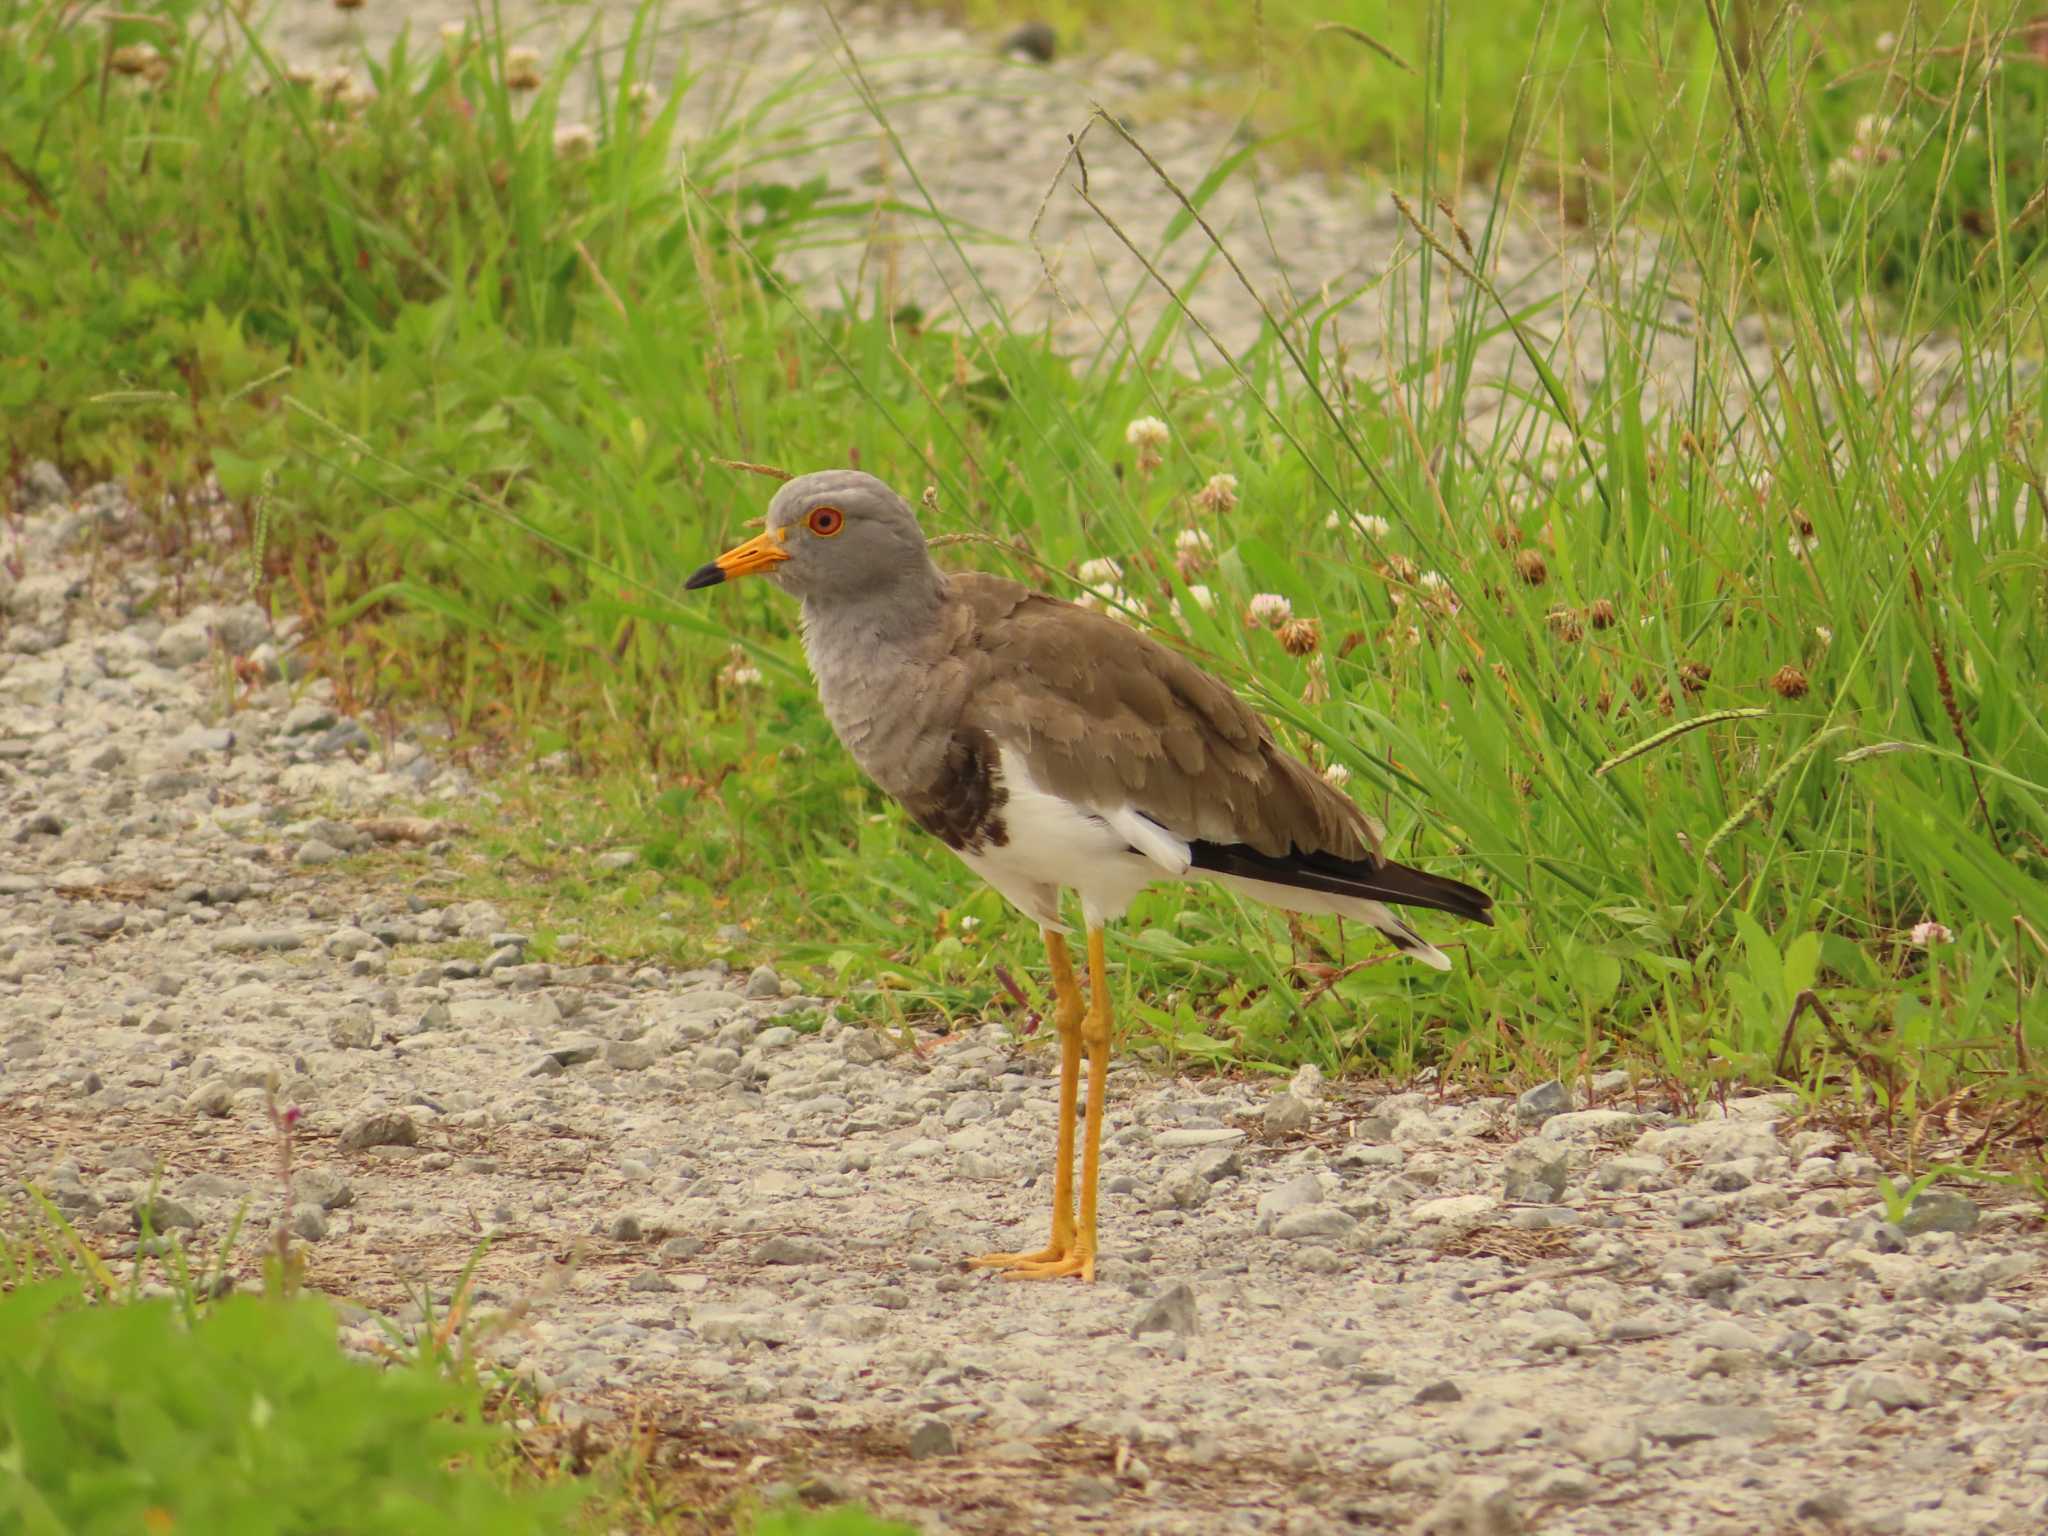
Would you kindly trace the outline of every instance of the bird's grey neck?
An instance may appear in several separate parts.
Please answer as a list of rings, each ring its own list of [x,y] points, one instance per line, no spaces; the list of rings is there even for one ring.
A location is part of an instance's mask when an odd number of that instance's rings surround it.
[[[821,686],[829,686],[829,675],[848,667],[865,671],[877,652],[916,651],[937,630],[944,593],[944,577],[930,565],[910,579],[892,581],[868,593],[852,596],[838,594],[826,601],[806,597],[802,606],[802,627],[807,654]]]

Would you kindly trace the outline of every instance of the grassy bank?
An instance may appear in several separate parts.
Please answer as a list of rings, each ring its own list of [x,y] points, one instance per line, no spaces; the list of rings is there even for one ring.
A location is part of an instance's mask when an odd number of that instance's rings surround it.
[[[1487,261],[1489,235],[1435,218],[1409,241],[1398,278],[1458,293],[1448,329],[1398,305],[1395,371],[1342,385],[1310,361],[1342,298],[1205,379],[1116,355],[1076,369],[1024,334],[961,335],[803,306],[774,274],[791,241],[860,238],[867,204],[767,185],[712,197],[730,141],[697,143],[678,178],[670,108],[639,88],[634,51],[527,63],[477,38],[378,61],[376,91],[283,80],[246,51],[217,62],[218,16],[171,7],[112,32],[0,3],[12,40],[0,58],[0,358],[10,454],[130,477],[147,500],[211,467],[231,495],[252,578],[280,605],[309,612],[352,709],[443,718],[459,745],[548,771],[505,785],[476,869],[528,903],[541,954],[630,947],[682,959],[766,956],[881,1014],[1012,1007],[1003,976],[1033,973],[1037,936],[864,786],[815,711],[787,607],[767,589],[679,602],[679,579],[756,516],[769,486],[713,461],[862,465],[939,504],[931,528],[1021,542],[1030,558],[977,544],[945,554],[1077,591],[1084,561],[1116,560],[1126,613],[1220,668],[1385,821],[1398,854],[1489,885],[1503,912],[1447,979],[1385,963],[1355,934],[1289,925],[1204,892],[1148,895],[1123,938],[1130,1038],[1172,1060],[1520,1078],[1622,1063],[1696,1092],[1778,1076],[1901,1116],[1961,1092],[2020,1122],[2040,1101],[2048,846],[2039,378],[2009,360],[2042,349],[2031,259],[1995,224],[1953,387],[1872,323],[1879,291],[1933,291],[1953,243],[1893,234],[1914,185],[1960,196],[1966,141],[2008,172],[1997,116],[2020,71],[1979,56],[1928,129],[1862,161],[1848,223],[1831,231],[1816,201],[1833,176],[1805,116],[1821,82],[1793,39],[1705,29],[1689,72],[1706,136],[1658,160],[1671,207],[1696,209],[1652,272],[1610,270],[1570,326],[1599,333],[1605,373],[1584,399],[1558,386],[1557,313],[1508,311],[1458,270]],[[1698,358],[1686,406],[1654,412],[1636,361],[1653,327],[1686,326]],[[605,109],[587,132],[557,133],[553,88],[568,70],[596,71]],[[1522,348],[1506,389],[1482,390],[1470,360],[1497,333]],[[1279,593],[1312,628],[1281,635],[1246,618],[1254,594]],[[1168,426],[1160,464],[1139,464],[1125,427],[1148,416]],[[1426,78],[1449,78],[1458,57],[1442,37],[1409,57]],[[641,847],[640,870],[599,871],[592,849]],[[1427,211],[1441,182],[1425,156],[1410,204]],[[1767,353],[1736,346],[1768,299]],[[1833,1022],[1786,1021],[1811,986]],[[167,514],[162,549],[191,535]]]

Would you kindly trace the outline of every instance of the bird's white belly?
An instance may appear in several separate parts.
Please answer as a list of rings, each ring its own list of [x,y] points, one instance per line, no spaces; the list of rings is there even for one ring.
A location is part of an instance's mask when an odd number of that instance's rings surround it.
[[[1027,915],[1042,924],[1060,926],[1059,889],[1073,888],[1081,899],[1085,921],[1092,927],[1119,918],[1145,884],[1177,874],[1132,849],[1132,840],[1102,817],[1042,789],[1033,781],[1021,757],[1005,747],[1001,752],[1000,781],[1006,797],[1001,809],[1006,836],[1002,844],[987,843],[977,851],[960,850],[961,860]]]

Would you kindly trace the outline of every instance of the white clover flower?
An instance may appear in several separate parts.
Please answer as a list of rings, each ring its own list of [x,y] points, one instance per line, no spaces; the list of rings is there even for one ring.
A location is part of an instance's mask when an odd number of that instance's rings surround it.
[[[1333,762],[1323,769],[1322,778],[1333,787],[1341,789],[1348,783],[1351,777],[1351,772],[1343,763]]]
[[[1171,436],[1166,422],[1154,417],[1141,417],[1130,422],[1126,427],[1125,438],[1127,445],[1141,449],[1160,449],[1167,445]]]
[[[1795,557],[1809,555],[1817,551],[1820,546],[1820,541],[1816,535],[1801,535],[1796,533],[1788,538],[1788,552]]]
[[[1237,494],[1238,482],[1234,475],[1221,473],[1211,476],[1204,487],[1194,498],[1197,504],[1212,513],[1228,512],[1237,505]]]
[[[1182,554],[1195,555],[1206,555],[1213,547],[1213,541],[1206,531],[1193,527],[1186,527],[1176,536],[1176,551]]]
[[[964,915],[959,920],[959,927],[965,932],[971,932],[980,926],[980,919],[973,915]]]
[[[468,31],[468,24],[463,21],[444,21],[439,28],[439,37],[445,45],[456,45],[462,42]]]
[[[510,90],[535,90],[543,83],[540,52],[532,47],[522,46],[507,49],[505,56],[505,84]]]
[[[1333,509],[1326,516],[1324,524],[1325,529],[1334,531],[1343,528],[1349,520],[1346,513],[1340,509]]]
[[[1213,611],[1216,605],[1216,597],[1208,586],[1201,584],[1193,584],[1188,587],[1188,594],[1203,611]]]
[[[1374,514],[1365,514],[1358,519],[1359,528],[1375,539],[1383,540],[1391,534],[1391,525],[1385,517]]]
[[[1078,568],[1077,576],[1082,583],[1090,587],[1113,586],[1121,580],[1122,570],[1119,562],[1110,558],[1102,557],[1088,560]]]
[[[1815,626],[1814,634],[1822,646],[1830,646],[1835,635],[1830,627],[1823,625]]]
[[[626,92],[627,105],[637,111],[651,111],[658,107],[661,101],[660,93],[652,83],[644,81],[631,83]]]
[[[737,687],[747,687],[759,685],[763,680],[762,675],[758,668],[749,663],[732,669],[728,675],[730,683]]]
[[[557,156],[566,159],[580,158],[591,153],[596,145],[596,133],[589,125],[578,122],[571,122],[558,125],[553,136],[553,145]]]
[[[1446,578],[1437,570],[1428,570],[1420,573],[1417,579],[1417,586],[1426,591],[1437,591],[1446,589],[1449,584]]]
[[[1293,612],[1290,600],[1283,595],[1272,593],[1261,593],[1253,596],[1249,602],[1247,612],[1249,622],[1270,627],[1276,627],[1291,618]]]
[[[1875,41],[1875,51],[1880,56],[1888,56],[1896,50],[1898,40],[1895,32],[1887,31],[1880,34]]]
[[[1954,933],[1942,923],[1929,920],[1917,924],[1910,932],[1910,940],[1913,945],[1922,949],[1953,943]]]

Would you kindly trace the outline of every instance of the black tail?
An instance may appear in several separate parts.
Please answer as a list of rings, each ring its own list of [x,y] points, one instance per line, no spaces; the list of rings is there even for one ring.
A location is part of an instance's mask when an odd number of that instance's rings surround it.
[[[1192,867],[1209,872],[1410,907],[1444,911],[1491,927],[1492,897],[1474,886],[1395,862],[1342,859],[1326,853],[1297,853],[1279,857],[1263,854],[1248,845],[1197,841],[1189,844]]]

